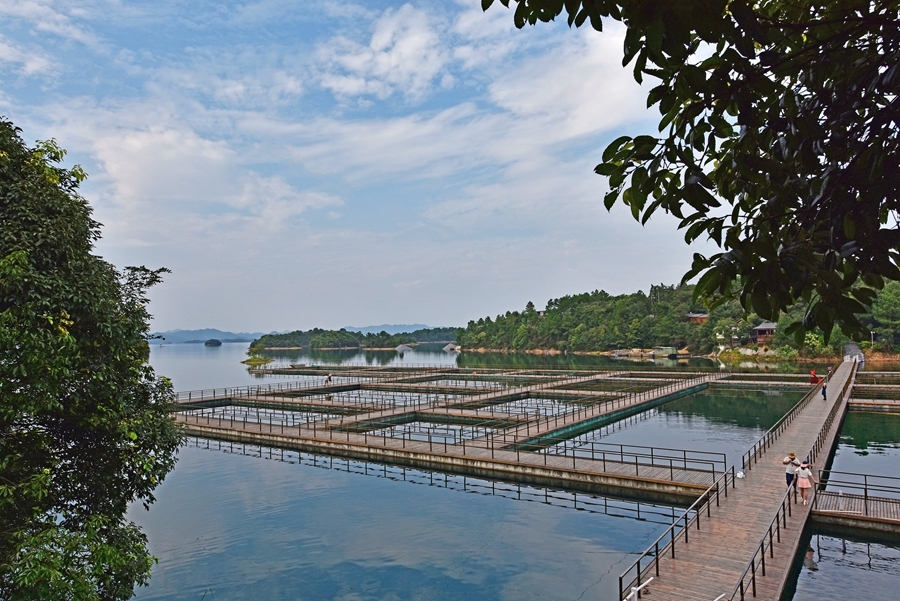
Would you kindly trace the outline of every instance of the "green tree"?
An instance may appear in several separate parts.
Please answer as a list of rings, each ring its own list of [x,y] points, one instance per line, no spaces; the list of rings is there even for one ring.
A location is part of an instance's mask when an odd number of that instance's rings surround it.
[[[872,305],[871,314],[874,321],[873,330],[881,337],[888,340],[891,344],[895,343],[900,331],[900,282],[889,282],[880,293]]]
[[[514,0],[516,27],[552,20],[565,11],[570,26],[588,23],[599,32],[606,18],[626,25],[623,65],[632,64],[635,80],[657,80],[648,95],[648,106],[658,105],[660,135],[622,136],[607,147],[595,172],[608,177],[607,209],[620,199],[642,223],[661,209],[679,218],[688,243],[706,235],[723,251],[707,257],[696,254],[685,281],[701,274],[695,292],[712,304],[738,298],[743,308],[773,321],[797,301],[805,302],[806,313],[790,327],[797,343],[818,326],[828,339],[835,323],[848,335],[862,331],[857,314],[864,312],[885,280],[900,280],[897,264],[900,230],[894,226],[900,207],[900,116],[900,5],[894,0],[680,0]],[[494,0],[481,0],[485,11]]]
[[[121,273],[91,252],[100,232],[77,188],[84,175],[79,166],[69,170],[57,166],[65,154],[53,141],[26,147],[12,123],[0,119],[0,599],[128,599],[136,585],[147,583],[152,563],[142,531],[124,518],[128,505],[137,499],[146,506],[154,500],[152,492],[173,467],[180,436],[171,415],[174,398],[170,382],[156,377],[147,362],[149,333],[146,289],[159,281],[163,270],[130,267]]]

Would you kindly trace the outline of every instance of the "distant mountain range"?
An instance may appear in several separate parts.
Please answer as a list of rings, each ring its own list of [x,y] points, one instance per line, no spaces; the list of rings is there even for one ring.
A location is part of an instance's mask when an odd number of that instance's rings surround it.
[[[369,334],[367,333],[377,334],[384,331],[389,334],[408,333],[423,329],[431,329],[432,326],[421,324],[384,324],[378,325],[361,327],[353,326],[346,326],[342,329],[349,331],[359,332],[363,334]]]
[[[151,342],[158,343],[201,343],[211,339],[217,339],[223,342],[250,342],[266,333],[260,332],[249,333],[245,332],[230,332],[213,329],[183,330],[177,329],[163,332],[154,332],[153,335],[157,336],[161,336],[163,340],[157,339]]]

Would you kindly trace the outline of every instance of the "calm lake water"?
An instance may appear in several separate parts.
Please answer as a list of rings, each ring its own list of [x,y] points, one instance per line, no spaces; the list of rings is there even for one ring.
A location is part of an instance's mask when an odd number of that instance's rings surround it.
[[[157,491],[158,500],[149,513],[136,506],[130,514],[149,535],[151,551],[160,558],[149,587],[139,591],[137,599],[459,599],[613,599],[619,573],[665,529],[676,509],[422,472],[255,448],[226,447],[214,441],[192,441],[195,446],[182,447],[178,466]],[[713,388],[587,434],[599,441],[725,452],[731,464],[800,397],[801,392]],[[816,570],[800,566],[795,599],[861,598],[861,582],[877,591],[895,590],[897,547],[853,541],[848,554],[831,553],[842,541],[816,532],[810,542],[816,550]],[[248,344],[152,346],[150,363],[182,390],[287,381],[286,377],[263,379],[250,375],[242,361]],[[632,367],[605,357],[450,354],[423,345],[411,353],[272,351],[278,362],[321,363],[512,365],[524,367]],[[833,469],[896,474],[900,450],[900,417],[852,413],[847,417]],[[780,367],[780,371],[805,371],[807,366]]]
[[[149,535],[151,551],[160,558],[149,587],[138,592],[137,599],[198,600],[207,592],[207,599],[323,600],[414,599],[614,599],[619,572],[671,523],[672,508],[612,500],[613,509],[604,508],[603,500],[581,495],[577,511],[571,494],[554,493],[553,505],[545,501],[545,491],[498,484],[494,495],[489,483],[382,466],[318,457],[316,467],[308,455],[299,464],[297,452],[284,454],[291,463],[267,459],[268,450],[251,449],[258,457],[185,446],[181,449],[178,467],[158,489],[158,501],[149,512],[134,507],[131,515]],[[530,502],[516,499],[523,492]]]
[[[393,351],[278,350],[262,351],[261,355],[273,358],[276,364],[303,363],[314,365],[364,364],[371,365],[450,365],[462,367],[570,368],[663,369],[719,369],[723,365],[717,361],[705,358],[694,358],[679,361],[664,359],[653,361],[641,361],[603,356],[577,355],[538,355],[519,353],[445,353],[441,344],[421,344],[411,351],[400,353]],[[202,344],[151,344],[151,363],[159,374],[171,378],[177,391],[256,384],[260,384],[263,379],[252,375],[241,361],[247,358],[248,343],[226,343],[218,347],[207,347]],[[809,369],[823,370],[822,364],[779,363],[760,364],[747,362],[728,367],[735,371],[755,371],[793,373],[808,373]],[[279,376],[276,381],[288,381],[289,377]],[[276,380],[266,379],[267,384]]]
[[[900,587],[900,543],[850,538],[812,532],[805,540],[806,553],[796,560],[801,569],[795,584],[787,589],[783,601],[819,601],[835,599],[858,600],[885,600],[894,598]]]
[[[401,353],[394,351],[367,351],[273,350],[260,353],[274,359],[276,364],[303,363],[311,365],[447,365],[465,367],[493,367],[604,368],[615,367],[620,369],[661,367],[668,368],[716,368],[719,363],[706,359],[692,359],[687,361],[661,360],[657,362],[635,362],[624,359],[618,360],[603,356],[506,354],[500,353],[445,353],[441,344],[421,344],[412,351]],[[152,344],[150,360],[157,373],[169,377],[177,391],[256,384],[290,380],[289,376],[278,376],[274,379],[252,375],[241,361],[246,360],[249,343],[226,343],[218,347],[208,347],[202,344]]]
[[[736,464],[740,469],[740,458],[765,432],[801,398],[805,392],[790,390],[773,390],[762,392],[745,389],[712,388],[672,401],[661,406],[578,437],[578,441],[685,449],[726,454],[726,467]]]
[[[900,477],[900,414],[859,412],[852,411],[847,414],[841,432],[839,443],[835,453],[831,468],[836,471]]]

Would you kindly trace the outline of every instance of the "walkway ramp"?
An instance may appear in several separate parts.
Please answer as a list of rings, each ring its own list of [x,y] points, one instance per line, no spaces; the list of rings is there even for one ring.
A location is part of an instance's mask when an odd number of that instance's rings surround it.
[[[876,475],[825,470],[819,476],[819,489],[813,502],[811,519],[815,522],[844,530],[865,530],[885,534],[900,535],[900,478]]]
[[[708,503],[702,506],[701,520],[691,523],[687,542],[683,531],[676,534],[672,546],[664,534],[658,557],[655,548],[644,554],[639,563],[624,573],[620,581],[623,596],[634,586],[654,576],[642,593],[649,589],[653,598],[668,601],[689,601],[727,599],[759,598],[777,600],[783,587],[811,507],[802,505],[785,487],[785,470],[781,460],[793,450],[798,457],[825,460],[839,429],[840,418],[847,405],[847,388],[853,378],[855,363],[843,362],[833,374],[827,390],[827,400],[822,400],[818,387],[812,391],[742,459],[744,478],[736,480],[730,495],[716,504]]]

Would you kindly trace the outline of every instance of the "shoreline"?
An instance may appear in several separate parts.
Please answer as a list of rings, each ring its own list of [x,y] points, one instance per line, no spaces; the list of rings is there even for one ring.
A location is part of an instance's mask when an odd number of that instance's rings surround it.
[[[312,351],[331,350],[346,350],[369,351],[395,351],[396,347],[366,347],[362,346],[354,347],[320,347],[298,346],[268,346],[264,347],[251,347],[250,350],[259,351],[284,350],[300,350],[307,349]],[[419,342],[403,343],[415,349],[417,346],[428,345],[448,344],[454,341],[428,341],[426,342]]]
[[[691,355],[679,356],[678,359],[700,358],[732,363],[738,363],[742,361],[753,361],[761,363],[817,363],[828,364],[840,359],[839,355],[830,356],[785,358],[772,354],[744,354],[730,352],[723,354]],[[520,351],[508,349],[495,349],[481,347],[477,348],[461,348],[460,352],[483,354],[515,354],[545,356],[558,356],[562,355],[583,356],[602,356],[625,359],[634,358],[653,358],[651,354],[617,354],[613,351],[563,351],[553,348],[532,349]],[[396,348],[382,347],[329,347],[315,348],[296,346],[253,348],[252,350],[256,351],[301,350],[307,349],[311,351],[396,351]],[[864,351],[866,361],[872,363],[900,363],[900,353],[891,353]]]

